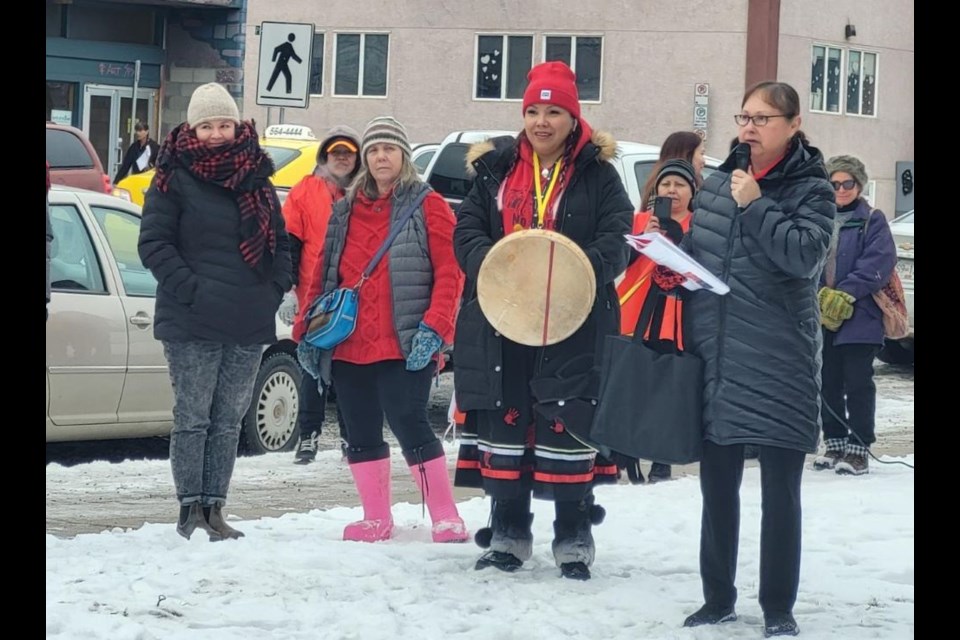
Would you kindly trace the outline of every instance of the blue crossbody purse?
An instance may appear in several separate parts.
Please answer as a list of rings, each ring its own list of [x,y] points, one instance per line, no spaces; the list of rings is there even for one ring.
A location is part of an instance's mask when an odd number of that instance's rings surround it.
[[[384,242],[365,269],[356,285],[352,288],[340,287],[323,294],[312,303],[306,315],[306,330],[304,338],[308,343],[320,349],[327,350],[332,349],[350,336],[355,329],[357,321],[360,289],[363,284],[370,276],[380,260],[385,254],[399,233],[425,199],[431,190],[427,187],[411,204],[398,219]]]

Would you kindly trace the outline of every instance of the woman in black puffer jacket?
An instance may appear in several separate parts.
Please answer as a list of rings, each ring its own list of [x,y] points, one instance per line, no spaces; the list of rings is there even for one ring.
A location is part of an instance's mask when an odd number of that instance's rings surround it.
[[[705,182],[697,197],[691,231],[682,243],[693,257],[730,286],[730,292],[722,297],[701,289],[690,296],[685,308],[687,349],[704,359],[704,448],[700,471],[703,511],[700,558],[705,605],[685,621],[685,627],[733,620],[737,592],[734,585],[739,527],[739,494],[745,444],[760,446],[762,496],[760,601],[768,635],[793,635],[799,630],[791,614],[799,585],[801,538],[800,484],[805,454],[815,452],[819,433],[821,341],[819,307],[817,299],[818,281],[826,256],[836,209],[820,151],[808,145],[800,129],[800,104],[796,91],[785,83],[765,82],[748,89],[737,117],[740,142],[750,146],[748,171],[737,169],[736,152]]]
[[[215,541],[244,535],[227,524],[222,513],[236,457],[241,421],[250,401],[264,345],[276,342],[275,317],[282,295],[292,284],[289,245],[277,196],[269,180],[275,167],[260,145],[253,124],[240,121],[237,104],[223,86],[211,82],[196,89],[190,101],[187,121],[173,130],[159,150],[156,179],[146,195],[139,242],[139,256],[158,281],[154,334],[163,343],[174,391],[174,426],[171,433],[170,458],[180,511],[177,531],[186,538],[199,526]]]

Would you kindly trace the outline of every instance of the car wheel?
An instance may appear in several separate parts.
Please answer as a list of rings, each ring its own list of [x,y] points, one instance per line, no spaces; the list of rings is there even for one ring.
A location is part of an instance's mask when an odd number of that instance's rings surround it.
[[[299,407],[299,386],[301,378],[301,370],[295,358],[285,352],[277,352],[264,359],[259,368],[250,407],[242,422],[241,445],[246,453],[257,454],[269,452],[293,450],[297,439],[297,419]]]
[[[884,345],[878,355],[878,359],[885,363],[895,365],[914,365],[914,345],[913,341],[899,340],[886,340]]]

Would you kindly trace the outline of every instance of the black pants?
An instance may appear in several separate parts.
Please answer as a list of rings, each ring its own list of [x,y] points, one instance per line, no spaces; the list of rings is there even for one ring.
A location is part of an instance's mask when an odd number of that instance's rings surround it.
[[[832,413],[845,420],[851,429],[866,447],[875,442],[876,387],[874,381],[873,362],[880,349],[879,345],[861,344],[849,344],[834,346],[831,335],[824,335],[821,389],[823,400],[829,407],[824,406],[821,411],[825,439],[845,439],[848,435],[847,429]]]
[[[300,401],[298,417],[298,424],[301,438],[308,436],[313,430],[320,434],[325,420],[326,400],[330,389],[321,391],[318,380],[303,370],[299,390]],[[337,404],[337,414],[341,439],[346,441],[346,432],[342,414]]]
[[[428,421],[427,406],[434,367],[430,366],[418,372],[407,372],[404,360],[383,361],[367,365],[357,365],[335,360],[332,365],[332,376],[337,394],[337,402],[345,423],[348,447],[347,456],[349,462],[363,462],[389,456],[389,451],[383,439],[383,421],[385,416],[391,429],[405,452],[410,452],[439,441]]]
[[[762,517],[761,522],[759,601],[765,614],[792,612],[798,591],[801,549],[801,502],[800,487],[805,454],[801,451],[761,445],[760,452]],[[744,465],[744,445],[720,446],[708,441],[704,443],[703,455],[700,464],[700,482],[703,501],[700,554],[700,567],[705,603],[725,607],[733,607],[737,598],[735,583],[739,541],[740,509],[739,493]]]

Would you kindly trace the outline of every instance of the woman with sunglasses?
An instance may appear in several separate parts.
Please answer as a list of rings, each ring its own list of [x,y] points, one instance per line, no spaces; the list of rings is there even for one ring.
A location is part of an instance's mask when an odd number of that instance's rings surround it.
[[[836,196],[837,213],[827,260],[820,281],[819,298],[823,328],[822,419],[826,451],[813,462],[814,470],[834,470],[839,474],[860,475],[868,473],[869,446],[875,441],[874,424],[876,401],[876,389],[873,379],[873,361],[884,342],[883,313],[872,296],[890,280],[897,262],[896,247],[886,218],[882,211],[872,208],[861,193],[868,180],[864,164],[857,157],[842,155],[831,158],[826,165]]]
[[[704,359],[703,421],[705,442],[699,471],[703,504],[700,555],[704,605],[684,621],[686,627],[735,621],[736,577],[740,517],[739,490],[743,474],[745,445],[759,445],[762,499],[759,592],[766,637],[800,633],[792,612],[798,590],[801,553],[800,483],[806,454],[816,452],[818,435],[821,333],[817,294],[820,273],[826,258],[836,210],[821,152],[810,145],[801,131],[800,102],[796,89],[782,82],[762,82],[747,90],[736,118],[740,144],[720,168],[706,179],[695,199],[693,222],[682,244],[696,260],[731,287],[723,296],[701,289],[688,296],[684,304],[686,350]]]

